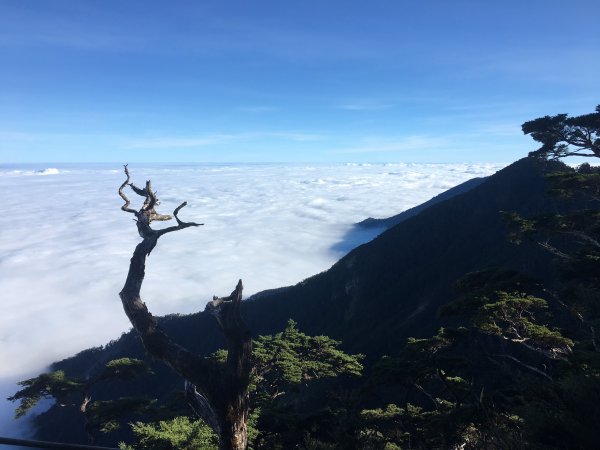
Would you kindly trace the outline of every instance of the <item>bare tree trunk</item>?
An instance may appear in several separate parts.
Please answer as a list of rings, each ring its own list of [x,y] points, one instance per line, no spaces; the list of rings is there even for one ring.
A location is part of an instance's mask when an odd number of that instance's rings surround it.
[[[160,327],[141,299],[140,292],[145,274],[146,257],[151,253],[161,235],[189,227],[202,225],[191,222],[182,222],[176,214],[187,204],[183,203],[172,213],[178,224],[161,230],[153,230],[149,224],[154,220],[169,220],[172,216],[156,214],[154,208],[159,203],[149,181],[143,190],[131,184],[128,169],[125,165],[126,180],[119,189],[119,194],[125,202],[121,209],[136,216],[138,231],[143,240],[135,247],[126,281],[120,295],[124,309],[134,328],[139,334],[148,353],[164,362],[186,380],[186,396],[195,412],[220,436],[220,450],[247,450],[247,424],[249,404],[248,389],[252,367],[252,346],[251,335],[240,315],[243,285],[241,279],[230,296],[222,298],[214,297],[205,309],[215,316],[226,339],[228,354],[226,364],[220,364],[209,358],[202,357],[191,352],[174,342]],[[122,189],[128,185],[139,195],[145,196],[144,206],[138,211],[129,208],[129,201]]]

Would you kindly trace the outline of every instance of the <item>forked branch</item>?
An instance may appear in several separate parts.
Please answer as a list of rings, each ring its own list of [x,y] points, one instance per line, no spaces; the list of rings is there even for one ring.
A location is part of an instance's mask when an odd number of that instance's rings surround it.
[[[140,291],[144,279],[146,258],[164,234],[203,224],[179,220],[178,213],[188,203],[184,202],[172,212],[178,224],[159,230],[153,230],[150,225],[153,220],[170,220],[172,216],[157,214],[154,208],[160,203],[148,180],[143,190],[131,184],[129,170],[125,164],[124,168],[126,179],[117,191],[125,203],[120,209],[135,215],[138,231],[142,239],[133,252],[125,285],[119,294],[126,314],[135,329],[139,334],[148,353],[164,362],[186,380],[186,397],[195,411],[220,437],[220,449],[242,450],[247,449],[248,389],[252,367],[251,355],[252,343],[250,334],[240,315],[240,307],[243,287],[241,279],[229,297],[215,298],[206,307],[216,318],[227,341],[228,358],[224,366],[214,360],[196,355],[173,341],[161,328],[140,297]],[[130,202],[123,190],[128,184],[136,194],[146,198],[140,211],[130,208]]]

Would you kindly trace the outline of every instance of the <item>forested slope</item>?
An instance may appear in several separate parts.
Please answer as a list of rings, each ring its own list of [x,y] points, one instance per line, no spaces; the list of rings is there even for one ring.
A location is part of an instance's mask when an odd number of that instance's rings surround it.
[[[454,299],[454,283],[467,273],[499,266],[516,270],[551,281],[554,270],[547,252],[532,244],[514,245],[509,242],[507,228],[500,211],[512,211],[526,215],[559,211],[567,206],[560,201],[547,195],[548,185],[545,175],[549,172],[567,167],[560,163],[527,158],[516,162],[465,192],[432,205],[381,234],[374,240],[355,249],[329,269],[294,286],[259,293],[243,303],[243,315],[254,335],[272,334],[283,329],[290,318],[298,322],[298,327],[309,335],[323,334],[341,340],[346,351],[365,354],[367,367],[382,355],[395,355],[410,336],[429,337],[443,325],[452,323],[456,318],[442,319],[438,316],[438,308]],[[162,319],[162,325],[168,333],[191,350],[208,355],[224,345],[213,316],[202,312],[187,316],[170,316]],[[124,356],[146,358],[138,337],[130,332],[102,349],[92,349],[55,364],[53,368],[78,376],[90,375],[109,360]],[[181,388],[181,380],[161,364],[151,363],[156,375],[145,377],[134,385],[99,387],[94,394],[98,398],[113,398],[119,395],[145,394],[164,399],[172,390]],[[81,420],[77,415],[55,407],[37,419],[38,437],[56,439],[85,438],[80,431]]]

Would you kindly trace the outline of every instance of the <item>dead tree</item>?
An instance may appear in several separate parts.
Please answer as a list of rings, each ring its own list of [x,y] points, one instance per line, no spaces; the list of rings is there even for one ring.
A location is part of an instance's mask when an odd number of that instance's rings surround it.
[[[174,210],[173,216],[178,224],[157,231],[151,228],[151,221],[163,221],[173,219],[170,215],[159,214],[154,210],[159,203],[156,193],[152,189],[150,181],[146,182],[145,188],[139,188],[131,183],[128,168],[124,165],[126,179],[117,191],[125,203],[120,209],[135,216],[138,232],[143,240],[136,247],[132,256],[126,281],[120,296],[125,311],[134,328],[139,334],[145,348],[150,355],[163,361],[184,378],[187,398],[194,410],[220,437],[220,449],[247,449],[247,423],[249,404],[248,389],[252,367],[251,359],[252,343],[250,334],[240,315],[240,307],[243,286],[240,280],[230,296],[222,298],[213,297],[205,309],[214,315],[226,339],[228,355],[225,365],[212,359],[196,355],[173,341],[160,327],[140,297],[140,290],[144,279],[146,258],[155,247],[159,238],[165,234],[202,224],[181,221],[178,216],[179,211],[188,203],[183,203]],[[130,201],[122,190],[128,185],[135,193],[145,198],[142,208],[138,212],[130,207]]]

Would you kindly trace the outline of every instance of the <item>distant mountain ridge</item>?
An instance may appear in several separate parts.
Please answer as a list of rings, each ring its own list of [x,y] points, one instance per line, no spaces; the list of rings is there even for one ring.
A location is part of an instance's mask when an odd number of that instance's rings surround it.
[[[541,276],[548,274],[550,270],[546,253],[533,245],[516,246],[508,242],[506,229],[499,211],[514,211],[526,215],[561,210],[561,201],[546,196],[547,186],[545,173],[566,168],[562,163],[541,161],[527,158],[515,163],[482,181],[478,186],[447,199],[437,202],[395,225],[370,242],[356,248],[326,271],[291,287],[264,294],[255,302],[251,299],[246,305],[246,317],[256,330],[282,329],[288,315],[298,321],[300,327],[310,333],[323,333],[342,340],[349,351],[380,355],[392,352],[405,337],[431,334],[441,325],[436,316],[437,308],[451,299],[453,282],[467,272],[500,265]]]
[[[468,272],[499,266],[517,270],[551,280],[554,274],[547,253],[533,244],[513,245],[507,240],[507,232],[499,211],[513,211],[526,215],[562,211],[567,207],[559,200],[546,195],[548,187],[545,174],[558,170],[568,170],[563,163],[525,158],[484,179],[475,179],[458,186],[443,198],[434,198],[417,210],[413,209],[385,220],[391,227],[373,240],[356,248],[327,270],[295,285],[261,292],[242,303],[243,315],[254,335],[269,334],[282,330],[290,317],[298,322],[298,327],[308,334],[323,334],[341,340],[346,351],[367,354],[367,363],[385,354],[394,355],[409,336],[421,337],[430,335],[445,323],[436,314],[440,306],[452,300],[454,282]],[[192,351],[207,355],[225,345],[213,317],[204,312],[184,316],[168,316],[161,319],[161,324],[169,334]],[[88,350],[53,365],[54,370],[61,369],[73,375],[88,375],[108,360],[125,356],[147,358],[138,337],[130,331],[104,348]],[[160,398],[175,388],[181,388],[181,381],[162,364],[151,362],[156,376],[126,392],[120,392],[118,387],[96,393],[97,398],[113,395],[133,395],[143,392]],[[38,437],[57,439],[56,420],[62,420],[74,431],[79,418],[68,417],[56,407],[37,418]]]
[[[398,214],[388,218],[378,219],[370,217],[356,224],[361,227],[368,228],[390,228],[407,219],[416,215],[422,211],[436,204],[454,197],[463,193],[467,192],[483,183],[487,177],[477,177],[468,180],[454,187],[449,189],[421,204],[406,210]]]

